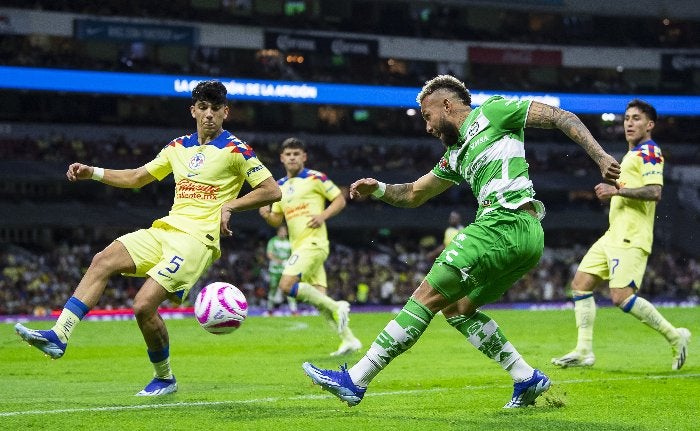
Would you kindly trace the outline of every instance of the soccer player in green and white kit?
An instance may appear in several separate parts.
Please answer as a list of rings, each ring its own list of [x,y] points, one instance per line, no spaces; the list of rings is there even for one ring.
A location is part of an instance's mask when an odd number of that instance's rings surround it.
[[[516,408],[534,404],[536,398],[548,389],[551,383],[546,375],[530,366],[500,330],[496,322],[479,310],[480,306],[495,301],[521,277],[538,263],[543,250],[543,232],[540,222],[545,213],[543,203],[535,199],[524,151],[524,127],[557,128],[582,147],[599,166],[604,180],[613,182],[619,177],[620,167],[613,157],[605,152],[578,118],[570,112],[535,101],[505,99],[499,96],[490,97],[479,108],[471,109],[471,95],[463,83],[452,76],[440,75],[426,83],[417,97],[428,133],[440,139],[447,150],[433,170],[412,183],[387,185],[372,178],[362,178],[350,186],[350,198],[372,195],[391,205],[402,207],[417,207],[456,184],[468,181],[479,205],[474,222],[459,232],[436,260],[428,274],[402,309],[377,337],[362,359],[350,368],[342,367],[337,371],[320,369],[307,362],[302,367],[312,380],[351,406],[360,403],[371,380],[396,357],[409,349],[423,333],[436,313],[442,311],[448,322],[482,353],[502,366],[513,378],[515,391],[504,408]]]
[[[269,261],[268,269],[269,279],[266,309],[266,315],[271,316],[274,309],[282,302],[284,293],[278,287],[284,268],[286,260],[291,256],[291,246],[286,225],[280,225],[277,229],[277,234],[268,240],[266,247],[266,254]],[[287,302],[291,313],[297,315],[297,304],[294,298],[287,296]]]

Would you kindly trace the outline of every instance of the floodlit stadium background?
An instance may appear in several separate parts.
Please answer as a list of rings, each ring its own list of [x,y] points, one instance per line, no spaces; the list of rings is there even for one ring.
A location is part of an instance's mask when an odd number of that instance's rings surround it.
[[[232,115],[224,127],[251,144],[276,177],[282,176],[276,148],[286,136],[300,136],[311,146],[308,167],[324,171],[343,188],[359,177],[372,176],[387,182],[409,182],[431,169],[441,152],[441,143],[427,136],[414,98],[424,81],[440,73],[453,74],[466,82],[478,103],[490,94],[535,98],[577,113],[605,148],[619,159],[626,149],[620,116],[627,101],[638,96],[656,105],[661,117],[653,135],[666,155],[665,190],[657,211],[656,240],[643,288],[646,296],[668,303],[694,303],[700,295],[700,247],[696,241],[700,211],[700,96],[700,11],[694,1],[587,1],[546,0],[485,2],[469,1],[201,0],[141,3],[37,0],[29,3],[9,0],[0,9],[0,237],[0,314],[45,314],[63,305],[93,255],[119,234],[141,227],[167,212],[172,200],[172,179],[137,190],[115,190],[93,182],[70,184],[63,177],[68,162],[77,161],[112,168],[141,166],[172,138],[193,131],[188,98],[191,87],[200,79],[219,78],[229,87]],[[396,209],[374,202],[350,202],[345,211],[329,222],[332,250],[327,265],[331,295],[363,305],[402,303],[430,266],[424,255],[440,241],[450,211],[458,209],[469,223],[476,209],[470,191],[465,186],[451,190],[417,210]],[[606,207],[599,205],[592,190],[599,176],[594,164],[559,132],[527,129],[526,147],[535,188],[549,210],[545,222],[547,251],[540,265],[506,295],[502,304],[540,303],[558,306],[566,302],[567,284],[581,255],[606,227]],[[216,280],[230,281],[243,289],[253,305],[262,306],[266,283],[265,240],[274,234],[254,211],[234,217],[235,238],[223,242],[224,255],[199,285]],[[99,308],[128,309],[139,280],[114,278]],[[356,295],[361,285],[368,286],[368,297]]]

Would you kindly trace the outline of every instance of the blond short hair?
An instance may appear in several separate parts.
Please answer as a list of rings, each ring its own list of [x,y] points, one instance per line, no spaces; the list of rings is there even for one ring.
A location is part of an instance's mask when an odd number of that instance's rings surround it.
[[[433,93],[439,90],[446,90],[455,94],[465,105],[470,106],[471,104],[471,96],[466,86],[463,82],[451,75],[439,75],[427,81],[418,94],[416,98],[417,103],[420,105],[424,98]]]

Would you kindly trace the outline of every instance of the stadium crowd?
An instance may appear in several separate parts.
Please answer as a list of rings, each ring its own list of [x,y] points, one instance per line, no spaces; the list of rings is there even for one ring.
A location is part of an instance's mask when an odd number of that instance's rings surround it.
[[[331,295],[337,299],[344,299],[359,305],[389,305],[404,303],[431,266],[425,255],[435,245],[435,237],[428,235],[417,242],[382,236],[379,232],[375,243],[362,247],[345,245],[339,242],[332,242],[331,253],[326,265]],[[95,252],[104,244],[78,242],[72,244],[64,243],[46,252],[33,252],[14,246],[0,249],[0,315],[26,314],[41,316],[60,308],[77,284]],[[244,291],[252,306],[264,310],[268,277],[264,234],[249,233],[236,242],[246,244],[246,248],[224,244],[222,256],[199,282],[190,294],[190,306],[200,287],[214,281],[227,281],[235,284]],[[560,303],[567,300],[570,280],[587,246],[576,244],[569,247],[547,247],[539,265],[502,298],[500,304],[527,303]],[[651,254],[644,282],[644,295],[658,302],[700,301],[700,259],[675,251],[658,249]],[[140,279],[116,277],[111,279],[97,309],[129,308],[140,285]]]
[[[28,161],[66,163],[78,160],[88,163],[104,164],[106,159],[117,166],[143,164],[151,160],[168,142],[154,141],[137,143],[128,142],[124,135],[115,136],[110,140],[99,139],[88,141],[78,138],[67,137],[60,133],[41,138],[19,137],[0,137],[0,161]],[[334,137],[329,136],[308,139],[309,152],[313,155],[313,166],[319,170],[333,172],[339,170],[357,170],[367,172],[408,169],[419,173],[432,168],[441,154],[441,147],[428,137],[425,141],[404,144],[398,139],[375,138],[375,142],[352,145],[333,146]],[[535,142],[525,149],[533,153],[528,157],[531,172],[571,172],[580,176],[596,172],[597,168],[580,149],[573,145],[561,146],[539,146]],[[273,166],[277,163],[279,142],[258,138],[252,133],[252,139],[246,141],[256,150],[257,155],[266,164]],[[681,165],[700,164],[700,150],[693,147],[676,158],[672,149],[664,146],[664,155],[669,165]],[[244,131],[239,137],[246,139]],[[659,138],[659,142],[664,142],[663,138]]]

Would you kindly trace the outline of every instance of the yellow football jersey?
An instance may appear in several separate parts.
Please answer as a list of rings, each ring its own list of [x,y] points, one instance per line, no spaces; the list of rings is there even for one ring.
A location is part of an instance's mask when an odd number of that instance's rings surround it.
[[[443,241],[443,245],[447,246],[448,245],[449,245],[452,240],[459,232],[463,228],[461,225],[456,227],[451,226],[447,227],[444,233]]]
[[[641,248],[650,254],[653,241],[653,230],[656,205],[656,201],[647,201],[616,196],[611,199],[609,218],[610,227],[604,236],[607,244],[623,247],[634,247]],[[621,173],[618,181],[622,188],[636,188],[652,184],[663,185],[663,176],[664,160],[661,150],[654,141],[650,140],[638,145],[626,153],[621,162]]]
[[[221,208],[224,203],[237,197],[245,180],[253,188],[272,175],[257,157],[252,148],[229,132],[224,130],[217,138],[205,145],[199,145],[197,133],[176,138],[160,151],[156,158],[145,165],[149,173],[160,181],[172,172],[175,180],[175,193],[173,205],[168,215],[155,221],[153,227],[164,223],[187,233],[208,245],[219,248],[220,232]]]
[[[329,245],[325,222],[320,228],[313,228],[306,226],[311,216],[319,214],[326,208],[326,202],[335,199],[342,191],[322,172],[304,168],[297,176],[291,178],[285,177],[278,181],[282,191],[282,199],[272,205],[272,212],[284,215],[288,228],[291,245],[293,251],[303,246],[316,246],[328,251]]]

